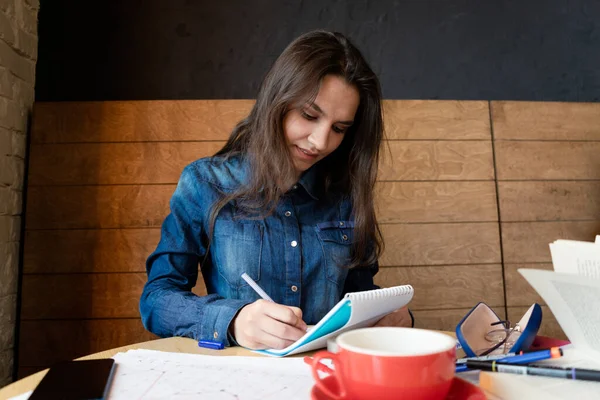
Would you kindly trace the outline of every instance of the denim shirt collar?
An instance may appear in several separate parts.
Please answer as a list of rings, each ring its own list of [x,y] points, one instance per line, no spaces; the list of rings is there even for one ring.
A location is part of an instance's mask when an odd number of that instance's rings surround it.
[[[318,200],[322,195],[322,188],[317,178],[318,174],[318,165],[314,165],[308,170],[303,173],[299,179],[298,184],[302,186],[306,191],[313,199]]]
[[[300,178],[297,182],[298,185],[302,186],[309,195],[315,200],[319,200],[324,194],[322,184],[318,179],[319,171],[319,165],[316,164],[302,174]],[[237,156],[232,159],[238,162],[239,167],[234,175],[240,182],[244,181],[249,177],[250,169],[251,168],[248,160],[243,157]]]

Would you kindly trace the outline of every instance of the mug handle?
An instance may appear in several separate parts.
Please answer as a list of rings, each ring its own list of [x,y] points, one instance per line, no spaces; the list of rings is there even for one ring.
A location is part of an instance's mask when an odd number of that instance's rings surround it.
[[[317,387],[330,398],[336,400],[340,400],[345,398],[347,394],[345,387],[344,387],[340,377],[341,370],[340,368],[339,355],[328,351],[320,351],[314,355],[311,367],[314,380]],[[339,394],[334,393],[324,385],[322,380],[319,376],[318,371],[328,370],[331,376],[335,377],[336,381],[338,382]],[[324,359],[331,359],[335,368],[333,371],[320,361]]]

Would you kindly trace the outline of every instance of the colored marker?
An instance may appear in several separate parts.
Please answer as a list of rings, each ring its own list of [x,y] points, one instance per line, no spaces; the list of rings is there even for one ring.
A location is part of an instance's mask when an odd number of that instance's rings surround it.
[[[472,369],[479,369],[485,371],[510,373],[524,375],[530,375],[550,377],[566,379],[592,381],[600,382],[600,370],[595,370],[576,368],[572,368],[528,366],[501,363],[497,361],[478,361],[467,361],[467,368]]]
[[[523,351],[504,354],[491,355],[476,357],[470,357],[458,359],[456,362],[457,365],[464,364],[470,360],[475,361],[482,361],[501,360],[504,362],[514,364],[522,364],[552,358],[560,358],[563,354],[561,347],[552,347],[552,348],[541,350],[537,350]],[[531,360],[527,359],[531,356]]]
[[[201,347],[216,350],[220,350],[224,348],[224,343],[211,341],[201,340],[198,342],[198,346]]]

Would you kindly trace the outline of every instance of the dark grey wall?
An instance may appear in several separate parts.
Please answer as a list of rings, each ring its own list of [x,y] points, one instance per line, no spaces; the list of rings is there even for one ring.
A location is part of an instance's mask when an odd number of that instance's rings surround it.
[[[43,101],[77,100],[254,98],[263,75],[283,48],[300,33],[316,28],[338,30],[348,35],[363,52],[381,78],[384,96],[391,99],[484,99],[600,101],[600,0],[490,1],[374,0],[370,1],[234,0],[107,0],[95,2],[84,0],[41,0],[39,55],[37,67],[36,99]]]

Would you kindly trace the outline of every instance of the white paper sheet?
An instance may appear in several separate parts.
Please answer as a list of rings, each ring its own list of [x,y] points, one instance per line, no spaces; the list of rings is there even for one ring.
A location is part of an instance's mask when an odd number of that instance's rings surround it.
[[[519,271],[545,301],[553,313],[557,321],[569,339],[576,349],[584,352],[590,356],[600,359],[600,306],[600,280],[573,274],[564,274],[548,271],[529,269],[519,269]]]
[[[549,245],[554,269],[556,272],[583,275],[591,278],[600,279],[600,236],[596,236],[596,242],[588,242],[569,240],[557,240]]]
[[[289,359],[227,356],[221,357],[143,350],[131,350],[125,353],[119,353],[114,356],[117,365],[107,400],[195,399],[228,400],[297,400],[309,400],[313,382],[310,367],[304,363],[303,358],[287,358]],[[27,393],[14,399],[26,400],[31,393]]]
[[[580,368],[600,369],[600,288],[600,281],[592,278],[574,273],[569,274],[533,269],[519,269],[519,271],[546,302],[572,344],[563,348],[564,354],[562,358],[543,361],[536,363]],[[483,387],[502,398],[537,399],[572,399],[583,400],[600,399],[600,383],[534,376],[524,376],[505,373],[486,372],[481,378]]]
[[[249,400],[260,399],[306,399],[310,397],[310,391],[313,383],[309,366],[305,364],[301,358],[277,359],[250,357],[220,357],[140,350],[133,350],[126,353],[118,353],[114,358],[118,366],[109,396],[109,400],[127,399],[164,399],[203,398],[219,400],[245,399]]]

